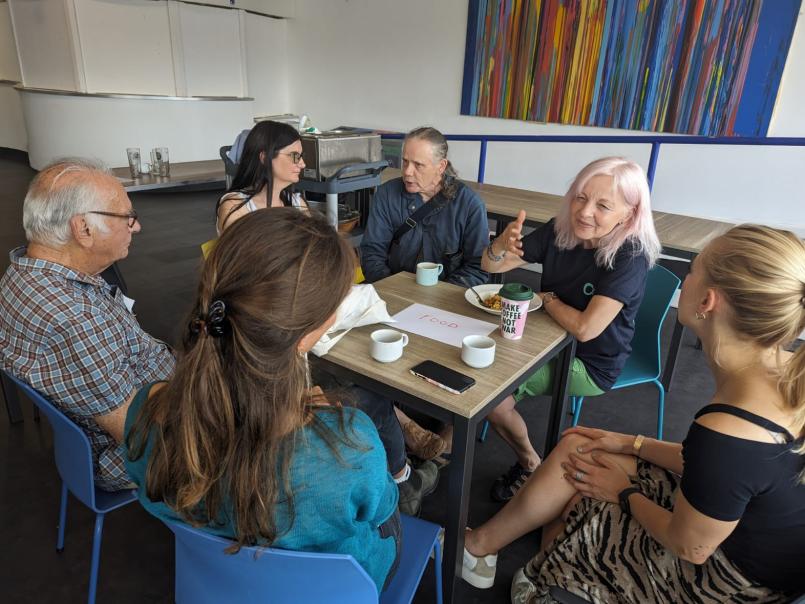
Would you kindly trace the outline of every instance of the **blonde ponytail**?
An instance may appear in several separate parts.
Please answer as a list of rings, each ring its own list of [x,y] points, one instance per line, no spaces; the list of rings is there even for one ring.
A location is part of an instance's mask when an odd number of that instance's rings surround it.
[[[733,311],[731,321],[736,331],[761,346],[782,348],[791,345],[805,329],[805,244],[792,232],[758,225],[741,225],[715,240],[701,257],[709,282],[725,294]],[[794,435],[801,436],[805,425],[805,346],[801,346],[780,371],[779,389],[787,404],[795,413]],[[805,454],[805,447],[798,452]]]

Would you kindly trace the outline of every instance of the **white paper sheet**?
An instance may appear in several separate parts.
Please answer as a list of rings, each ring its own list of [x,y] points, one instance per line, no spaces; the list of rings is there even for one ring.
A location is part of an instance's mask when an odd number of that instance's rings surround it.
[[[498,324],[472,318],[416,303],[404,309],[392,317],[395,322],[388,324],[396,329],[416,334],[461,348],[463,337],[470,335],[487,335],[498,328]]]

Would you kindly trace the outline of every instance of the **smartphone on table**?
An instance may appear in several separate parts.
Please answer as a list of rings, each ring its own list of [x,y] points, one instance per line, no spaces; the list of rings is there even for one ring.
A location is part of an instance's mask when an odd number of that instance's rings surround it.
[[[459,394],[465,391],[475,384],[475,379],[433,361],[429,360],[418,364],[410,369],[411,373],[416,376],[422,378],[436,386],[455,394]]]

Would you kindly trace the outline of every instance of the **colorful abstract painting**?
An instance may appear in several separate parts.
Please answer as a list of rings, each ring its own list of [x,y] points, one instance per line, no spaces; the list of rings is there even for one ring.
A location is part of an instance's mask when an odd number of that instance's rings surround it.
[[[462,114],[556,123],[715,136],[766,136],[800,6],[800,0],[470,0],[462,98]]]

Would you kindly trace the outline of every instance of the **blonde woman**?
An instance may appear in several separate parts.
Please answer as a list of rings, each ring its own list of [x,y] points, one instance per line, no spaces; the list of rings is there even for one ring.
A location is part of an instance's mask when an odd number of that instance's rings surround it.
[[[717,387],[709,402],[698,412],[682,444],[580,427],[568,430],[560,443],[507,506],[481,527],[467,533],[463,577],[474,585],[487,588],[493,584],[498,550],[536,527],[543,527],[542,551],[514,576],[512,602],[544,603],[550,586],[557,585],[594,602],[745,602],[782,602],[805,590],[805,501],[803,441],[805,418],[805,346],[792,353],[786,350],[805,328],[805,244],[790,232],[745,224],[714,240],[693,263],[679,299],[679,320],[699,337]]]

